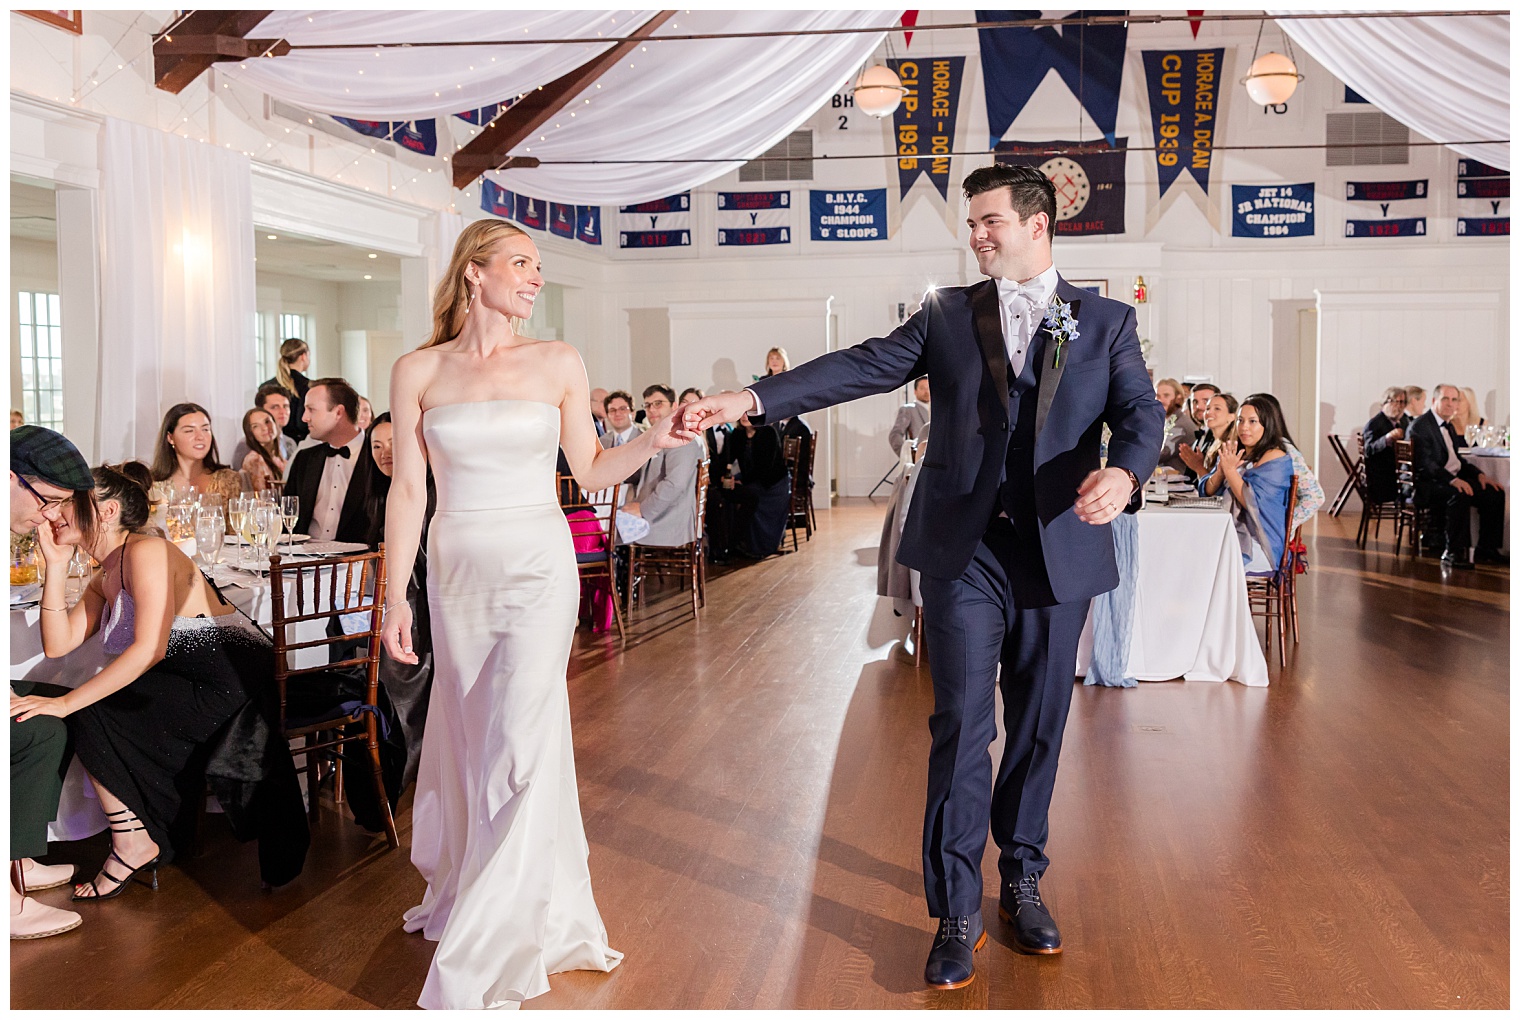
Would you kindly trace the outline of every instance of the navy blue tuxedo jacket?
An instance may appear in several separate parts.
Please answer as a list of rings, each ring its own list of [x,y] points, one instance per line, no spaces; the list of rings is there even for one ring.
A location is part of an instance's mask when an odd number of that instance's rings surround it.
[[[1033,445],[1033,479],[1010,478],[1014,485],[1031,486],[1044,562],[1054,596],[1061,604],[1086,599],[1114,588],[1119,583],[1110,526],[1082,523],[1073,508],[1081,481],[1099,467],[1103,425],[1110,426],[1107,466],[1128,468],[1142,484],[1153,472],[1161,452],[1165,416],[1145,368],[1132,307],[1074,287],[1061,279],[1055,293],[1072,306],[1079,336],[1062,348],[1058,365],[1053,365],[1054,343],[1042,328],[1027,353],[1037,375],[1040,415],[1022,414],[1010,423],[1008,361],[995,280],[931,292],[921,309],[889,335],[825,355],[779,375],[759,380],[750,387],[761,400],[765,420],[775,420],[873,394],[892,391],[925,372],[930,377],[932,435],[897,554],[900,563],[934,577],[954,580],[967,569],[984,532],[995,515],[1010,444]],[[1142,496],[1137,490],[1126,510],[1138,510]]]

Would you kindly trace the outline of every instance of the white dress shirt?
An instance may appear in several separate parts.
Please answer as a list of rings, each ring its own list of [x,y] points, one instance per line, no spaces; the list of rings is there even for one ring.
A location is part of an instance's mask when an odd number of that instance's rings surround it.
[[[609,429],[613,436],[612,447],[622,446],[631,441],[639,435],[641,431],[636,424],[631,424],[627,430],[621,431],[616,431]]]
[[[334,455],[326,458],[317,491],[310,528],[313,540],[330,541],[335,537],[348,489],[359,454],[364,442],[365,433],[361,431],[346,445],[349,452],[348,458]]]
[[[1432,410],[1432,414],[1438,423],[1439,429],[1446,447],[1448,456],[1445,465],[1445,469],[1454,476],[1460,473],[1463,463],[1458,455],[1450,432],[1447,427],[1450,421],[1441,419],[1439,415]]]
[[[1009,279],[998,279],[997,284],[1005,340],[1012,374],[1016,376],[1022,372],[1030,343],[1040,327],[1053,297],[1058,279],[1057,271],[1053,265],[1024,284]]]

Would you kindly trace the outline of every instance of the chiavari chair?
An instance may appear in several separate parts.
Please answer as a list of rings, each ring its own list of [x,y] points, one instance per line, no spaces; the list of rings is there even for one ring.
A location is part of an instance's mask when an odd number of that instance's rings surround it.
[[[1252,614],[1266,619],[1265,641],[1269,653],[1271,648],[1274,623],[1277,630],[1277,644],[1280,662],[1286,665],[1286,637],[1289,627],[1293,628],[1296,642],[1296,587],[1294,558],[1291,539],[1295,534],[1292,528],[1293,511],[1297,498],[1299,478],[1295,473],[1290,483],[1284,533],[1285,538],[1283,550],[1276,569],[1267,574],[1247,575],[1247,594]]]
[[[705,539],[705,515],[709,483],[709,462],[700,461],[696,482],[694,541],[681,546],[671,547],[648,546],[632,543],[627,546],[627,586],[630,615],[639,596],[638,580],[651,577],[679,577],[684,587],[689,586],[694,617],[705,603],[706,566],[704,551]]]
[[[1359,433],[1356,438],[1358,450],[1358,468],[1363,473],[1362,499],[1362,511],[1356,541],[1359,548],[1365,548],[1369,538],[1380,537],[1380,526],[1383,519],[1394,522],[1395,556],[1399,554],[1404,528],[1406,511],[1401,486],[1393,499],[1384,501],[1370,500],[1370,489],[1365,483],[1365,438]]]
[[[626,641],[626,630],[616,583],[615,549],[616,545],[616,518],[621,482],[597,493],[585,493],[571,476],[561,474],[557,477],[561,505],[566,514],[576,552],[577,569],[584,591],[588,588],[604,593],[609,600],[621,639]]]
[[[270,556],[271,626],[275,658],[274,679],[278,692],[280,733],[288,740],[304,738],[304,746],[292,746],[292,756],[306,756],[310,819],[318,821],[318,790],[324,761],[330,762],[336,785],[342,783],[342,747],[361,743],[367,751],[380,814],[389,847],[398,847],[399,841],[382,772],[379,741],[379,686],[380,636],[387,579],[383,544],[376,552],[287,562],[277,554]],[[363,690],[358,702],[345,712],[341,706],[307,719],[288,717],[291,688],[331,679],[333,672],[363,668]],[[368,617],[368,629],[357,634],[345,633],[341,626],[327,628],[337,634],[291,642],[288,628],[314,621],[333,621],[358,614]],[[348,646],[357,639],[362,640],[363,653],[335,662],[308,667],[291,667],[291,654],[318,647]],[[295,605],[291,607],[284,591],[287,582],[291,583]]]

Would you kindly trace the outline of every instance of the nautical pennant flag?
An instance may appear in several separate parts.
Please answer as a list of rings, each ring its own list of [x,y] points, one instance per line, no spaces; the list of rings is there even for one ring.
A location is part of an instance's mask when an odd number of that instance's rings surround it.
[[[635,205],[619,207],[619,248],[653,248],[691,245],[690,214],[690,191],[669,197]]]
[[[791,243],[791,211],[789,191],[721,192],[717,195],[718,246],[747,246]]]

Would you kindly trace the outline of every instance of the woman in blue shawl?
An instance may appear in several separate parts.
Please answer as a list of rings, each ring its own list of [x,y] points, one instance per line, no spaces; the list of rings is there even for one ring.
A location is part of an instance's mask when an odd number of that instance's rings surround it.
[[[1286,448],[1287,427],[1278,403],[1267,394],[1253,394],[1239,405],[1236,440],[1223,445],[1214,471],[1199,482],[1204,494],[1213,495],[1228,487],[1247,573],[1271,574],[1281,561],[1286,535],[1289,493],[1295,470]]]

